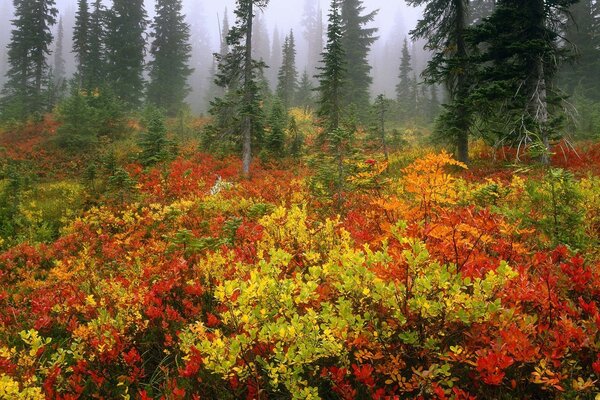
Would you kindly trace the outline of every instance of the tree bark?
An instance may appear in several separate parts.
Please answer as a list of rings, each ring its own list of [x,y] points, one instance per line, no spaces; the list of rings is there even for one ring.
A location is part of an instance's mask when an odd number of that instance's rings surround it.
[[[252,40],[253,18],[253,0],[248,0],[248,10],[246,34],[244,69],[244,106],[249,107],[249,111],[251,111],[250,105],[253,101],[252,74]],[[252,158],[252,145],[253,117],[250,112],[246,112],[243,117],[242,129],[243,145],[242,159],[243,165],[242,171],[244,176],[248,177],[250,173],[250,169]]]
[[[455,116],[457,124],[455,126],[457,134],[456,140],[457,154],[457,159],[466,164],[469,162],[469,112],[464,103],[468,94],[468,83],[465,74],[468,68],[465,64],[463,68],[456,73],[455,80],[456,84],[453,95],[454,99],[458,104],[456,111],[457,115]],[[456,11],[455,31],[456,49],[456,56],[465,62],[467,58],[467,52],[465,40],[465,32],[467,21],[467,13],[465,0],[454,0]]]

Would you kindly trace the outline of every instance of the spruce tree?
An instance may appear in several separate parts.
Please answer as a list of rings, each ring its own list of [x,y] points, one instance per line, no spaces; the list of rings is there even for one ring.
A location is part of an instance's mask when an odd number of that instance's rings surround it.
[[[182,108],[185,99],[191,90],[187,82],[193,70],[188,67],[191,54],[190,35],[190,29],[182,14],[182,0],[158,0],[156,4],[156,15],[152,25],[153,31],[151,35],[153,39],[150,52],[153,57],[149,64],[150,70],[150,82],[148,87],[147,98],[150,103],[166,111],[168,115],[173,116]]]
[[[403,44],[401,59],[399,70],[399,81],[396,87],[396,96],[399,107],[399,113],[401,117],[405,118],[410,115],[410,103],[411,82],[410,75],[412,71],[411,60],[411,56],[409,51],[407,38],[405,38]]]
[[[44,93],[48,85],[48,69],[47,58],[49,54],[49,47],[53,39],[51,28],[56,22],[58,11],[55,6],[55,0],[18,1],[14,0],[14,11],[13,28],[8,49],[9,69],[7,73],[8,80],[3,88],[2,113],[4,117],[23,119],[32,114],[44,111],[45,103]]]
[[[53,76],[54,80],[54,85],[61,88],[64,84],[66,76],[66,69],[64,57],[64,34],[63,21],[62,16],[59,20],[56,41],[56,46],[54,50]]]
[[[227,37],[227,43],[230,49],[226,56],[216,55],[219,62],[219,70],[215,81],[226,90],[225,97],[214,100],[210,111],[215,117],[215,124],[209,128],[211,138],[216,135],[221,140],[237,132],[241,132],[242,158],[242,172],[244,176],[249,176],[252,157],[252,147],[253,141],[262,136],[262,124],[259,87],[258,79],[265,64],[252,60],[252,42],[253,22],[255,10],[267,6],[269,0],[236,0],[236,23],[229,31]]]
[[[365,26],[374,20],[378,10],[364,14],[365,8],[362,0],[342,0],[341,5],[342,37],[342,46],[344,50],[346,69],[346,83],[343,89],[342,101],[344,106],[352,104],[357,106],[359,114],[364,116],[368,112],[369,102],[369,89],[373,80],[370,74],[372,68],[369,63],[368,56],[371,46],[377,38],[375,35],[378,30],[377,28],[366,28]]]
[[[293,30],[289,34],[285,39],[282,51],[282,57],[283,61],[278,74],[278,82],[276,92],[276,94],[282,102],[284,108],[287,109],[291,107],[294,103],[294,98],[298,84],[298,75],[296,67],[296,51]]]
[[[167,137],[167,129],[165,123],[165,114],[157,108],[152,107],[146,110],[145,123],[146,128],[145,132],[141,134],[138,141],[141,151],[139,159],[143,166],[150,166],[165,161],[170,157],[172,144]]]
[[[471,80],[467,45],[465,40],[468,21],[468,0],[407,0],[408,4],[415,6],[425,6],[423,17],[419,20],[415,29],[411,31],[412,39],[426,39],[426,48],[433,52],[433,56],[424,73],[429,83],[444,83],[448,89],[450,101],[437,129],[438,134],[448,138],[454,142],[457,150],[457,158],[463,162],[468,162],[469,136],[472,118],[468,100]]]
[[[342,110],[342,91],[345,85],[346,69],[346,61],[347,59],[343,45],[343,30],[340,12],[340,5],[339,0],[332,0],[328,17],[327,42],[325,50],[322,54],[322,66],[318,68],[321,72],[316,76],[319,80],[319,86],[318,115],[325,120],[325,128],[330,132],[339,128]]]
[[[498,139],[515,143],[529,143],[538,144],[542,163],[549,163],[550,142],[560,134],[557,128],[562,117],[560,110],[561,95],[556,86],[556,77],[559,65],[566,55],[563,48],[558,47],[560,19],[577,0],[530,0],[526,2],[515,0],[499,0],[493,14],[474,30],[472,36],[475,45],[482,49],[478,59],[481,66],[478,76],[478,84],[472,93],[476,108],[488,121],[491,116],[496,116],[504,128],[509,127],[508,132]]]
[[[308,109],[314,105],[314,95],[313,97],[314,88],[308,73],[306,69],[305,69],[299,82],[297,91],[295,95],[295,106],[301,107],[308,111]]]
[[[309,77],[317,74],[321,54],[324,48],[324,42],[323,38],[324,34],[324,28],[322,12],[321,8],[316,0],[305,0],[302,24],[304,29],[303,33],[307,46],[307,62],[306,67],[309,74]]]
[[[275,98],[273,102],[269,119],[270,131],[266,141],[266,146],[270,153],[276,157],[280,158],[284,156],[285,142],[285,130],[287,123],[287,112],[282,101],[277,98]]]
[[[106,11],[103,6],[101,0],[95,0],[92,11],[90,15],[88,40],[86,62],[83,71],[83,87],[90,90],[106,86],[107,62],[105,40],[107,35],[106,28]]]
[[[88,58],[90,51],[89,47],[91,38],[90,29],[90,20],[89,5],[87,0],[79,0],[78,5],[73,32],[73,51],[77,65],[77,76],[80,88],[84,86],[83,83],[87,81],[86,73],[89,66],[88,62]]]
[[[117,95],[121,99],[130,107],[135,108],[140,106],[144,88],[144,80],[143,76],[145,48],[145,31],[147,23],[143,0],[114,0],[112,8],[108,11],[106,37],[107,65],[108,79],[112,88]]]
[[[569,94],[573,94],[577,90],[579,94],[600,101],[600,2],[591,0],[582,0],[570,7],[570,17],[567,22],[566,35],[567,42],[574,47],[575,58],[569,64],[565,64],[562,69],[561,82]]]

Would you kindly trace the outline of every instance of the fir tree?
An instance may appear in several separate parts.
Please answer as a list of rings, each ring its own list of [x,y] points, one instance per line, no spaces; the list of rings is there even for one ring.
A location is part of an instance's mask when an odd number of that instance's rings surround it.
[[[346,69],[346,83],[343,89],[342,101],[345,106],[354,104],[358,107],[359,113],[363,115],[368,110],[369,102],[369,89],[372,82],[372,77],[370,76],[371,68],[368,60],[368,56],[371,46],[377,38],[374,36],[378,29],[376,28],[366,28],[365,26],[374,20],[378,10],[363,14],[365,9],[362,0],[341,0],[342,42],[342,46],[344,50]]]
[[[141,149],[139,157],[140,162],[145,166],[150,166],[165,161],[170,157],[172,144],[167,137],[167,130],[165,124],[165,114],[157,108],[151,107],[146,113],[145,121],[146,129],[144,133],[140,136],[138,143]]]
[[[106,38],[106,11],[103,7],[101,0],[95,0],[92,11],[90,15],[88,40],[86,60],[83,71],[82,86],[87,89],[96,89],[105,86],[106,82],[107,64],[105,40]]]
[[[469,134],[472,117],[468,102],[470,83],[467,45],[465,41],[466,29],[468,22],[468,0],[407,0],[408,4],[416,6],[425,6],[423,16],[411,34],[414,39],[427,39],[426,48],[434,52],[433,56],[424,73],[429,83],[444,83],[448,89],[450,101],[437,129],[438,134],[445,136],[453,141],[457,149],[457,158],[463,162],[468,162]]]
[[[307,70],[305,69],[300,80],[298,84],[298,89],[295,95],[295,105],[303,108],[306,110],[314,105],[314,100],[313,96],[314,88],[312,83],[309,77]]]
[[[147,24],[143,0],[114,0],[112,7],[108,13],[106,42],[108,79],[112,88],[119,98],[123,100],[129,107],[137,107],[141,104],[141,100],[144,88],[144,80],[143,76],[144,66],[145,44],[144,34]]]
[[[54,61],[53,72],[54,84],[58,87],[62,87],[64,84],[66,76],[66,70],[64,56],[64,35],[63,22],[62,17],[59,20],[56,41],[56,46],[54,52]]]
[[[294,98],[298,84],[298,75],[296,67],[296,51],[293,31],[290,31],[290,34],[285,39],[282,51],[282,57],[283,61],[280,69],[279,70],[276,94],[282,102],[284,108],[287,109],[291,107],[294,103]]]
[[[43,111],[45,106],[44,92],[48,85],[48,70],[47,57],[49,53],[49,47],[53,39],[51,28],[56,22],[57,11],[54,0],[37,0],[33,1],[14,1],[15,8],[11,38],[8,48],[9,69],[7,75],[8,80],[5,85],[2,93],[4,97],[2,104],[3,116],[23,119],[34,113]]]
[[[275,98],[273,102],[269,120],[270,130],[266,143],[267,147],[271,154],[279,158],[284,157],[285,141],[285,129],[287,122],[287,113],[282,101],[277,98]]]
[[[560,105],[561,96],[555,84],[558,67],[565,56],[564,50],[558,47],[559,31],[559,15],[563,15],[576,0],[532,0],[525,2],[514,0],[500,0],[491,16],[475,29],[472,35],[474,44],[483,49],[477,60],[481,65],[477,86],[472,94],[476,108],[488,122],[495,115],[503,128],[509,127],[508,138],[505,134],[497,140],[513,142],[538,144],[542,163],[549,163],[550,142],[560,132],[556,129],[561,120]]]
[[[267,72],[269,82],[272,87],[276,88],[278,83],[278,73],[282,65],[282,45],[278,27],[276,25],[273,32],[272,41],[272,45],[271,56],[269,62],[269,69]]]
[[[262,124],[258,78],[261,74],[263,63],[255,62],[252,58],[252,39],[254,12],[256,8],[266,7],[268,0],[237,0],[235,13],[236,17],[236,24],[229,30],[227,41],[230,51],[224,56],[216,55],[219,62],[219,70],[215,81],[226,90],[225,97],[216,99],[212,104],[211,112],[216,118],[215,124],[209,128],[209,138],[216,135],[220,140],[236,132],[241,132],[242,156],[242,172],[244,176],[249,176],[252,157],[252,150],[253,138],[256,142],[262,135]]]
[[[319,80],[319,85],[318,90],[320,95],[318,103],[318,115],[326,120],[325,128],[330,132],[338,129],[341,121],[342,103],[342,91],[345,83],[346,69],[346,60],[345,51],[342,43],[343,39],[343,34],[339,0],[332,0],[328,19],[327,40],[325,51],[322,55],[322,66],[319,67],[320,73],[317,77]]]
[[[90,51],[89,47],[91,38],[89,5],[87,0],[79,0],[73,31],[73,51],[77,65],[77,75],[80,87],[85,87],[84,82],[87,82],[87,71],[89,67],[88,58]]]
[[[153,41],[150,51],[153,57],[149,64],[150,70],[150,82],[148,87],[147,98],[150,103],[165,110],[169,116],[174,116],[182,108],[185,98],[191,91],[187,83],[188,79],[192,72],[188,65],[191,56],[190,33],[189,25],[185,21],[182,12],[182,0],[158,0],[156,4],[156,15],[152,25],[153,31],[152,35]]]
[[[304,29],[303,34],[308,47],[307,62],[306,67],[309,74],[309,77],[317,74],[320,56],[324,48],[324,40],[323,42],[324,28],[322,11],[316,0],[305,0],[302,24]]]
[[[567,92],[573,94],[577,88],[579,94],[600,101],[600,78],[599,74],[600,68],[600,1],[582,0],[570,8],[570,17],[567,23],[566,36],[567,42],[573,44],[575,56],[571,63],[564,66],[561,76],[561,81],[564,85]]]
[[[399,107],[400,115],[403,117],[410,115],[410,92],[411,82],[410,75],[412,71],[411,60],[411,56],[409,51],[407,38],[405,38],[403,44],[401,60],[399,71],[399,81],[396,87],[396,96]]]

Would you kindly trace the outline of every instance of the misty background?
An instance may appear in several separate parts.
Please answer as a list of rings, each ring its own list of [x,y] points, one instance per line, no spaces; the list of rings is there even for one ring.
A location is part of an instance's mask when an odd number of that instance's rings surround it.
[[[297,66],[300,75],[306,69],[313,75],[310,66],[319,61],[308,56],[308,40],[304,37],[305,28],[303,21],[310,10],[321,10],[323,25],[323,35],[325,34],[329,0],[271,0],[266,10],[257,12],[254,43],[256,59],[262,58],[269,67],[265,73],[273,90],[281,59],[281,46],[285,37],[292,29],[296,38]],[[235,0],[184,0],[184,9],[191,31],[192,56],[190,62],[194,72],[190,78],[192,92],[187,99],[194,113],[202,114],[207,111],[209,98],[207,96],[211,83],[212,54],[219,51],[220,35],[226,15],[230,26],[234,23]],[[403,0],[364,0],[365,12],[379,9],[378,15],[370,26],[379,28],[378,39],[371,48],[370,59],[373,81],[370,92],[374,96],[382,94],[394,99],[403,41],[421,16],[421,9],[407,6]],[[67,76],[72,76],[76,68],[75,58],[71,50],[73,29],[77,7],[77,0],[57,0],[57,6],[64,29],[64,54]],[[10,39],[13,0],[0,0],[0,82],[0,86],[4,84],[7,67],[7,54],[6,47]],[[423,43],[409,41],[412,55],[412,65],[415,76],[419,76],[429,58],[428,53],[423,50]],[[149,20],[154,17],[155,1],[146,0],[145,5]],[[56,43],[58,27],[57,23],[52,28],[54,36],[53,52]],[[52,53],[48,59],[50,67],[52,63]],[[111,1],[104,1],[108,7]],[[151,43],[148,36],[147,47]]]

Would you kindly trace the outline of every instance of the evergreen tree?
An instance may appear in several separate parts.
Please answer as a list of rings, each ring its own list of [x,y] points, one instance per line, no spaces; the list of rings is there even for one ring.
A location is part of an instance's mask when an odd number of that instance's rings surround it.
[[[266,146],[271,154],[279,158],[284,157],[285,141],[285,129],[287,122],[287,112],[282,101],[276,97],[273,102],[269,120],[270,132],[267,138]]]
[[[19,119],[23,119],[35,112],[43,112],[45,105],[44,93],[48,85],[48,67],[46,59],[49,54],[49,47],[53,39],[50,27],[56,23],[57,11],[54,0],[16,1],[13,2],[15,8],[11,38],[8,48],[9,69],[7,75],[8,80],[5,85],[3,91],[2,113],[4,117],[13,117]]]
[[[54,85],[61,88],[64,84],[66,76],[66,70],[64,56],[63,51],[64,53],[64,35],[63,22],[62,17],[59,20],[58,27],[56,45],[54,52],[54,62],[53,71]]]
[[[356,105],[360,114],[364,116],[368,111],[369,103],[369,89],[372,82],[372,77],[370,76],[371,68],[368,58],[370,48],[377,38],[373,35],[379,30],[376,28],[366,28],[365,26],[374,20],[378,10],[363,15],[365,8],[362,0],[341,0],[341,18],[343,30],[342,39],[342,46],[344,50],[346,69],[346,83],[343,89],[342,101],[345,106],[352,104]]]
[[[306,110],[314,105],[314,100],[313,96],[314,88],[312,83],[309,77],[307,70],[305,69],[300,80],[298,85],[298,89],[295,95],[295,105],[303,108]]]
[[[271,56],[269,62],[269,69],[267,72],[269,83],[272,87],[276,88],[278,83],[278,73],[282,65],[282,45],[278,27],[276,25],[273,32],[272,41],[272,45]]]
[[[305,0],[302,23],[304,30],[303,32],[304,38],[307,44],[307,61],[306,68],[309,74],[309,77],[315,75],[318,71],[320,56],[324,48],[324,42],[323,38],[324,32],[324,28],[322,11],[316,0]]]
[[[575,57],[572,62],[564,66],[561,76],[561,81],[568,93],[573,94],[577,88],[581,95],[600,101],[600,1],[582,0],[570,8],[570,17],[567,22],[566,37],[567,41],[575,47]]]
[[[165,124],[165,114],[157,108],[151,107],[146,113],[145,121],[146,129],[144,133],[140,136],[138,143],[142,151],[138,157],[143,166],[150,166],[168,160],[171,154],[172,143],[167,139],[167,130]]]
[[[226,41],[231,50],[224,56],[217,55],[219,64],[216,82],[226,90],[225,97],[216,99],[212,104],[211,112],[215,117],[216,123],[210,127],[210,131],[215,131],[220,140],[236,132],[241,132],[242,156],[242,172],[244,176],[249,176],[252,157],[252,143],[262,136],[262,127],[259,84],[258,79],[265,64],[252,60],[252,42],[253,22],[255,9],[267,6],[269,0],[236,0],[236,24],[229,31]]]
[[[514,0],[500,0],[491,16],[475,29],[472,36],[475,44],[482,49],[478,60],[481,65],[477,86],[471,95],[475,100],[475,107],[481,114],[484,120],[491,120],[491,116],[497,116],[501,121],[501,126],[510,127],[507,138],[505,133],[500,139],[513,142],[538,144],[542,163],[549,163],[550,142],[559,133],[557,128],[562,116],[559,111],[561,96],[555,84],[558,67],[565,56],[564,50],[558,46],[560,18],[576,0],[530,0],[526,2]]]
[[[448,89],[450,100],[436,132],[452,140],[455,144],[457,149],[457,158],[463,162],[468,162],[469,134],[472,117],[468,102],[470,83],[467,46],[465,40],[466,29],[468,22],[468,0],[407,0],[408,4],[415,6],[425,6],[423,16],[411,34],[414,39],[427,39],[426,48],[434,52],[433,56],[424,73],[429,83],[444,83]]]
[[[283,61],[280,69],[279,70],[276,94],[282,102],[284,108],[287,109],[291,107],[294,103],[294,98],[298,84],[298,75],[296,67],[296,51],[293,31],[290,31],[290,34],[285,39],[282,51],[282,57]]]
[[[185,99],[191,90],[187,83],[188,79],[192,72],[188,65],[191,56],[190,33],[189,25],[185,21],[182,12],[182,0],[158,0],[156,4],[156,15],[152,25],[153,31],[152,35],[153,41],[150,51],[154,59],[149,63],[150,71],[150,82],[148,87],[147,98],[150,103],[165,110],[169,116],[174,116],[182,107]]]
[[[143,74],[144,68],[145,40],[144,33],[147,25],[146,14],[143,0],[114,0],[112,8],[108,11],[106,37],[107,65],[108,79],[112,88],[119,98],[123,100],[129,107],[137,107],[141,104],[141,100],[144,88],[144,81]]]
[[[271,48],[269,36],[265,19],[261,12],[255,13],[253,21],[253,30],[252,57],[253,59],[265,62],[265,63],[269,61],[271,57]]]
[[[399,71],[399,81],[396,87],[396,96],[399,107],[400,115],[401,117],[405,118],[410,115],[410,98],[411,82],[410,75],[412,71],[411,60],[411,56],[409,51],[407,38],[405,38],[403,44],[401,60]]]
[[[346,69],[346,61],[345,50],[343,46],[343,32],[339,0],[332,0],[328,19],[327,40],[325,51],[322,55],[322,66],[318,68],[320,73],[317,77],[319,81],[318,91],[320,96],[318,103],[318,115],[325,120],[325,126],[327,131],[331,132],[339,128],[341,119],[342,105],[342,91],[345,83]]]
[[[86,74],[89,67],[88,58],[90,51],[89,47],[91,38],[89,5],[87,0],[79,0],[73,32],[73,51],[77,64],[77,75],[79,83],[79,86],[84,87],[84,84],[87,80]]]
[[[105,41],[106,37],[106,11],[103,7],[102,0],[95,0],[93,9],[90,15],[88,40],[86,62],[84,65],[82,80],[82,86],[87,89],[96,89],[102,87],[106,84],[107,62]]]

